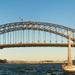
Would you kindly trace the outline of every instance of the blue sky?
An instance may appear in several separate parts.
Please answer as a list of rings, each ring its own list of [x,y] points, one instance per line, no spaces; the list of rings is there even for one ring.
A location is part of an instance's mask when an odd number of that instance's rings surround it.
[[[24,21],[38,21],[47,22],[54,23],[62,25],[73,28],[75,27],[75,0],[0,0],[0,24],[3,24],[11,22],[21,21],[21,19],[19,17],[23,18]],[[63,49],[59,48],[12,48],[10,49],[4,49],[0,51],[0,57],[2,58],[11,59],[9,60],[13,59],[17,59],[32,60],[36,60],[34,59],[38,60],[51,59],[55,60],[56,58],[56,60],[61,59],[61,60],[63,59],[67,59],[67,48],[61,48]],[[75,52],[73,47],[73,59],[75,56]]]

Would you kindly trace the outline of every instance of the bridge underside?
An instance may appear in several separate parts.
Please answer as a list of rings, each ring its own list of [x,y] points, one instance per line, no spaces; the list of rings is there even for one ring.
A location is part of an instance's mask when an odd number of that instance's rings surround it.
[[[1,50],[2,48],[6,48],[19,47],[68,47],[68,43],[63,44],[59,43],[56,44],[54,43],[49,44],[51,43],[27,43],[21,44],[23,43],[18,43],[16,44],[1,44],[0,46]],[[72,44],[72,47],[75,47],[75,44]]]

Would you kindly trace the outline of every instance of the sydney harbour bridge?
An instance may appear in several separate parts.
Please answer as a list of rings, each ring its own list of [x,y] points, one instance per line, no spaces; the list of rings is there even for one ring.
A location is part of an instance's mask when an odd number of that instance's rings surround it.
[[[51,23],[41,22],[25,21],[27,22],[19,22],[9,23],[1,25],[0,26],[0,46],[1,50],[3,48],[18,47],[68,47],[68,65],[65,67],[64,65],[64,70],[69,71],[75,71],[75,68],[72,64],[72,51],[71,47],[75,47],[75,29],[60,25]]]
[[[34,22],[29,21],[25,22],[20,22],[10,23],[2,25],[0,25],[0,48],[13,47],[20,47],[35,46],[47,46],[45,47],[49,46],[62,47],[67,47],[68,45],[68,32],[69,32],[73,33],[71,35],[71,41],[73,41],[72,46],[75,47],[75,42],[74,44],[75,40],[75,29],[74,29],[60,25],[50,23],[40,22]]]

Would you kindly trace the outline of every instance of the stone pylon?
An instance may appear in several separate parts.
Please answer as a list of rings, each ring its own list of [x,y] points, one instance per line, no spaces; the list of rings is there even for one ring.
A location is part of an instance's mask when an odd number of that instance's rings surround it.
[[[68,65],[71,66],[72,66],[72,49],[71,45],[72,45],[71,41],[71,37],[70,39],[71,35],[69,33],[68,40]]]

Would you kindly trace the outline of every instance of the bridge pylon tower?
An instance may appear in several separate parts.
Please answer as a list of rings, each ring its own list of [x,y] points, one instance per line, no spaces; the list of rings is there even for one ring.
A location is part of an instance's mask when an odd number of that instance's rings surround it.
[[[68,64],[63,66],[63,69],[67,72],[75,72],[75,66],[73,65],[72,58],[72,47],[71,38],[71,34],[69,34],[68,37]]]
[[[70,38],[71,34],[69,34],[68,37],[68,44],[69,42],[68,47],[68,65],[71,66],[72,66],[72,50],[71,43],[71,39]]]

